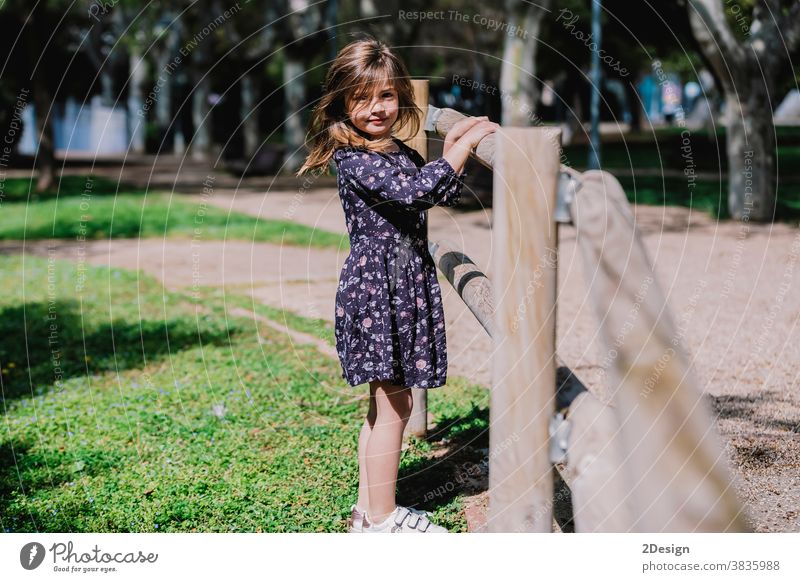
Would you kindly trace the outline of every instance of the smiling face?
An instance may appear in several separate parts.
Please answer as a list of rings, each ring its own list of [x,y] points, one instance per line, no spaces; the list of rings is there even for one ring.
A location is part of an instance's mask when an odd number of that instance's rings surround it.
[[[391,129],[398,117],[399,112],[398,93],[389,80],[378,84],[372,89],[368,89],[362,94],[357,93],[353,96],[348,104],[348,115],[354,126],[364,134],[376,139],[385,138],[391,136]]]

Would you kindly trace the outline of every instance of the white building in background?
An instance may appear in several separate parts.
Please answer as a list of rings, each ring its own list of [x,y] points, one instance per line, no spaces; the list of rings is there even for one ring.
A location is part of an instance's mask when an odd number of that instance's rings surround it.
[[[126,121],[127,111],[125,107],[109,107],[102,104],[100,96],[95,96],[88,102],[79,102],[70,96],[65,103],[57,103],[49,113],[53,118],[55,149],[59,154],[82,154],[90,157],[123,154],[127,151],[130,140],[128,125]],[[34,156],[38,143],[36,137],[35,108],[32,102],[23,112],[24,129],[19,144],[19,153]]]
[[[800,91],[796,89],[789,92],[774,112],[774,119],[776,123],[788,125],[800,125]]]

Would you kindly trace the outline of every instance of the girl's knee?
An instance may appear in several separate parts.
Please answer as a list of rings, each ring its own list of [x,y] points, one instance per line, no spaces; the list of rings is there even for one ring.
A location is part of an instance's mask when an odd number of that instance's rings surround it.
[[[413,398],[410,388],[404,388],[396,393],[396,397],[393,402],[393,405],[398,415],[405,423],[410,416],[413,405]]]
[[[382,383],[376,387],[376,401],[379,415],[383,412],[395,415],[404,421],[407,421],[410,415],[413,404],[411,389],[406,387],[393,384]]]

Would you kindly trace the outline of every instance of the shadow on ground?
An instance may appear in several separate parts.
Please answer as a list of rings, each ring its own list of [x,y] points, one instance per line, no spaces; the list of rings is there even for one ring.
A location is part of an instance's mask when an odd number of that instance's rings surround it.
[[[72,378],[121,370],[142,368],[170,354],[207,344],[226,345],[230,340],[230,331],[224,327],[200,330],[195,319],[187,317],[164,320],[142,320],[135,323],[122,321],[89,326],[77,300],[52,302],[32,302],[0,310],[0,358],[4,371],[2,375],[3,399],[7,400],[60,389],[59,383]]]
[[[489,483],[489,409],[475,406],[465,416],[445,417],[431,430],[427,441],[434,446],[433,454],[424,459],[403,467],[398,476],[398,504],[432,512],[448,504],[458,496],[473,496],[487,491]],[[553,515],[562,532],[569,533],[574,531],[570,491],[557,472],[553,470]]]

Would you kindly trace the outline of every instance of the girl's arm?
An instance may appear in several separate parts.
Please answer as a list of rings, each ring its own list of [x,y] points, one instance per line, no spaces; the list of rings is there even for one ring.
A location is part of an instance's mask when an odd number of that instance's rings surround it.
[[[375,153],[345,148],[336,151],[334,156],[340,176],[349,184],[366,200],[375,203],[387,202],[398,203],[416,210],[424,210],[436,205],[452,206],[457,203],[462,191],[464,174],[459,175],[444,156],[417,168],[400,168]]]

